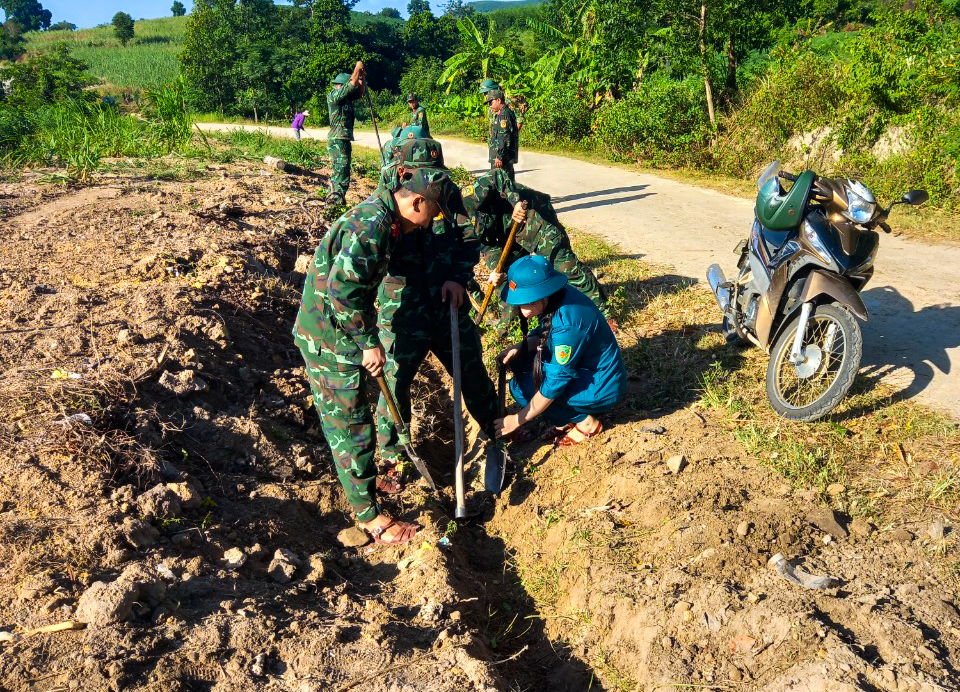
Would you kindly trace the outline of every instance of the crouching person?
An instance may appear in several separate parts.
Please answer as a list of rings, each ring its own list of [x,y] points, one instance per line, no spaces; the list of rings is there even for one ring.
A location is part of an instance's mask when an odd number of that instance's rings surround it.
[[[597,416],[609,410],[621,400],[626,389],[627,373],[617,341],[602,312],[586,295],[568,285],[567,277],[554,269],[544,256],[530,255],[517,260],[510,268],[502,296],[506,304],[517,306],[525,321],[537,316],[540,325],[520,343],[509,347],[498,356],[498,362],[511,368],[515,374],[509,386],[514,399],[523,407],[519,413],[496,420],[497,435],[502,437],[512,435],[534,419],[541,417],[555,426],[545,436],[556,440],[556,444],[564,446],[575,445],[598,434],[604,428]],[[530,439],[530,434],[517,436]]]

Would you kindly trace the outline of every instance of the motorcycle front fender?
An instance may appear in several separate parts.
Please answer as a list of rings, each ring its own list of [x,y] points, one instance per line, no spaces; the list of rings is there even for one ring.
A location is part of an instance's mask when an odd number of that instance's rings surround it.
[[[814,270],[808,276],[805,284],[801,302],[807,302],[815,299],[819,296],[825,295],[842,304],[861,320],[868,321],[869,317],[868,311],[859,294],[847,279],[836,274],[819,270]]]

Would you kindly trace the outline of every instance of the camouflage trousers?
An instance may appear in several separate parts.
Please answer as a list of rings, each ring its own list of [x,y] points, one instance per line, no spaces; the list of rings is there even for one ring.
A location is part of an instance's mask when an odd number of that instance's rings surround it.
[[[411,401],[410,390],[417,372],[429,352],[433,352],[447,372],[451,372],[453,354],[448,304],[440,303],[441,307],[419,311],[423,319],[413,321],[408,313],[393,321],[389,305],[383,305],[383,291],[381,289],[380,338],[387,352],[386,378],[395,395],[401,416],[408,425],[411,418]],[[479,333],[469,314],[469,307],[466,303],[458,313],[459,322],[462,393],[466,408],[491,440],[495,439],[494,422],[498,414],[496,390],[484,365],[482,347]],[[382,394],[377,409],[377,441],[384,459],[397,459],[401,457],[403,449],[398,440],[398,434]]]
[[[363,366],[339,363],[327,358],[325,353],[319,356],[302,351],[314,403],[320,418],[322,430],[335,462],[337,474],[350,505],[359,521],[366,522],[376,517],[380,512],[376,499],[375,429],[371,407],[372,399],[369,394],[370,378]]]
[[[502,169],[507,175],[511,181],[515,182],[515,175],[514,162],[502,162]],[[490,166],[491,170],[495,170],[495,166],[494,161],[490,161]]]
[[[351,173],[352,141],[344,139],[330,139],[328,143],[328,152],[331,162],[331,193],[345,198],[350,183]]]
[[[529,254],[538,254],[548,259],[556,270],[567,276],[570,285],[583,293],[595,303],[601,310],[605,310],[606,296],[603,290],[591,269],[582,263],[571,248],[569,238],[564,229],[548,222],[535,210],[530,209],[528,213],[526,224],[518,232],[510,253],[505,264],[505,271],[520,258]],[[496,266],[502,252],[502,247],[482,245],[482,254],[485,265],[492,271]],[[501,327],[505,327],[518,313],[518,309],[501,303]],[[497,289],[494,294],[499,297],[501,289]]]

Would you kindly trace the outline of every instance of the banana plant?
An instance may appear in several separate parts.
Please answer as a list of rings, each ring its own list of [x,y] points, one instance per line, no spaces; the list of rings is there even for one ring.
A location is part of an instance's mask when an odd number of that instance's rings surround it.
[[[461,39],[461,50],[444,62],[445,68],[438,81],[439,85],[446,85],[446,93],[449,94],[457,80],[468,80],[470,76],[479,74],[482,79],[498,74],[515,71],[512,60],[508,57],[506,47],[494,44],[495,26],[492,20],[485,38],[470,18],[465,18],[457,21],[457,26]]]

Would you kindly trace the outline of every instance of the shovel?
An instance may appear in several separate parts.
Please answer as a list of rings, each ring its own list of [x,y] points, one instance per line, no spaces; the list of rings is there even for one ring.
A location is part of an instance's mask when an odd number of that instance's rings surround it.
[[[400,415],[395,399],[386,382],[385,377],[381,375],[376,378],[381,391],[388,406],[398,432],[399,441],[404,447],[407,454],[418,471],[434,492],[438,489],[425,464],[415,452],[412,446],[407,428]]]
[[[522,226],[524,222],[514,221],[512,225],[495,269],[496,273],[502,273],[507,260],[510,254],[518,229]],[[483,317],[496,286],[489,282],[476,318],[476,323],[478,326],[482,325]],[[523,209],[527,209],[527,201],[522,201]]]
[[[454,393],[453,398],[454,408],[455,452],[456,459],[455,476],[455,492],[456,496],[455,519],[462,519],[468,516],[466,508],[463,471],[464,463],[464,427],[462,413],[461,392],[462,374],[461,370],[459,320],[458,310],[454,305],[452,300],[449,300],[450,312],[450,324],[452,344],[452,375],[454,386]]]
[[[499,495],[503,488],[506,470],[507,453],[492,440],[488,446],[484,471],[484,484],[486,489],[495,495]],[[498,368],[498,382],[497,386],[498,402],[498,417],[503,418],[505,414],[506,394],[506,366],[501,364]]]

